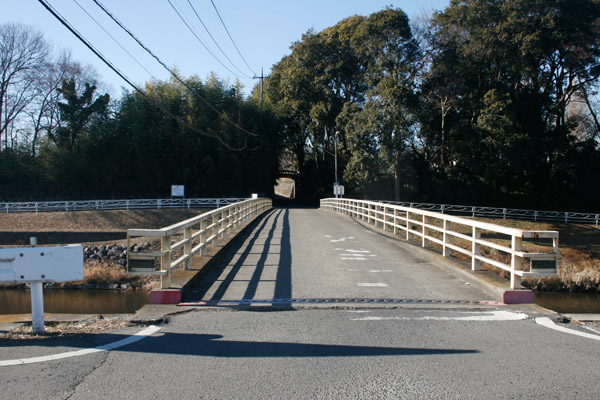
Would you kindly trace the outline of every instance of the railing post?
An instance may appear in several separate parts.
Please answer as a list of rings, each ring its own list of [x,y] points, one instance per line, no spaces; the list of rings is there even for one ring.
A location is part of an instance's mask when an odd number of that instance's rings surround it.
[[[516,256],[516,252],[522,250],[522,238],[517,236],[513,235],[511,241],[511,258],[510,285],[511,289],[521,288],[521,277],[515,274],[516,268],[521,266],[521,257]]]
[[[170,250],[171,242],[171,236],[161,236],[161,252],[165,253],[161,257],[161,271],[168,271],[166,275],[161,276],[161,288],[166,289],[170,288],[171,280],[171,248]]]
[[[410,240],[411,236],[410,231],[411,227],[410,220],[410,213],[407,209],[406,214],[406,240]]]
[[[192,265],[192,227],[189,227],[184,229],[184,238],[186,241],[184,245],[184,253],[187,257],[187,258],[184,263],[184,269],[191,269]]]
[[[206,256],[208,243],[206,243],[206,240],[208,236],[207,228],[209,224],[209,222],[208,218],[205,218],[201,221],[200,226],[201,232],[199,236],[200,243],[204,244],[201,249],[200,254],[202,256]]]
[[[472,227],[472,271],[480,271],[480,261],[476,257],[481,255],[481,246],[478,240],[481,239],[481,228]]]
[[[429,243],[428,239],[426,237],[428,233],[428,231],[426,227],[427,222],[427,218],[425,214],[423,214],[422,217],[422,247],[428,247]]]
[[[212,223],[213,225],[212,232],[212,236],[214,237],[213,241],[213,245],[216,246],[218,245],[219,239],[218,241],[219,219],[219,214],[214,214],[216,215],[213,215]]]
[[[449,251],[446,245],[447,241],[447,221],[445,218],[443,221],[443,255],[444,257],[448,257],[449,255]]]
[[[396,208],[394,208],[393,225],[393,231],[394,235],[396,235],[398,231],[397,225],[398,209]]]

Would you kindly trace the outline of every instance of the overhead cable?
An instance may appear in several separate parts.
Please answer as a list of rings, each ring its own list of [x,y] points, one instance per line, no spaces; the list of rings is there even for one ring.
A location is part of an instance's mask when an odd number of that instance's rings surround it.
[[[229,61],[234,68],[247,78],[250,79],[252,78],[246,74],[238,68],[236,64],[230,59],[220,46],[211,33],[208,28],[204,23],[203,21],[192,4],[190,0],[186,0],[196,16],[214,43],[221,52],[225,58]]]
[[[200,38],[194,30],[189,24],[183,16],[181,12],[175,7],[171,0],[167,0],[167,1],[178,16],[184,24],[193,35],[196,39],[205,49],[217,62],[231,73],[238,77],[243,79],[244,77],[235,72],[225,65],[206,45]]]
[[[105,32],[122,50],[126,53],[143,69],[152,77],[155,79],[157,78],[142,64],[126,49],[122,46],[120,42],[113,37],[87,10],[76,0],[73,0],[85,14],[86,14]]]
[[[179,76],[175,70],[169,67],[156,55],[136,36],[113,14],[98,0],[93,0],[96,5],[101,9],[122,29],[133,39],[164,68],[171,74],[171,76],[195,94],[204,104],[217,113],[227,122],[241,131],[249,135],[258,136],[258,135],[243,128],[231,120],[222,112],[217,109],[196,90],[179,77]]]
[[[244,147],[236,148],[227,143],[219,136],[199,129],[192,126],[178,116],[172,113],[163,105],[158,101],[154,99],[137,86],[122,72],[106,58],[90,43],[57,11],[45,0],[38,0],[52,15],[74,35],[91,51],[112,70],[127,83],[138,92],[147,100],[164,113],[177,121],[189,129],[205,136],[211,137],[219,141],[222,145],[231,150],[236,151],[241,151],[247,149],[247,137],[246,135]]]
[[[233,44],[235,48],[247,67],[248,67],[255,77],[257,75],[254,71],[249,65],[244,57],[240,51],[229,31],[222,18],[213,0],[211,0],[211,2],[224,28]]]

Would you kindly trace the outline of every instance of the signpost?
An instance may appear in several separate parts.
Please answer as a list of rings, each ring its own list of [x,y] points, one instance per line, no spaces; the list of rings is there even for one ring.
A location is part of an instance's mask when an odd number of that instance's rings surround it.
[[[344,195],[344,186],[336,183],[334,183],[334,188],[333,186],[334,192],[334,194],[336,198],[341,197]]]
[[[29,283],[31,288],[32,324],[34,333],[44,333],[43,282],[56,282],[75,281],[83,279],[83,245],[71,245],[61,247],[40,247],[0,249],[0,283]]]

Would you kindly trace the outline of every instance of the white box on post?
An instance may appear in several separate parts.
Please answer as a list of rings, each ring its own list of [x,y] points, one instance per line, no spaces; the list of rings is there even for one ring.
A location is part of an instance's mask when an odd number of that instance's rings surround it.
[[[70,245],[61,247],[40,247],[0,249],[0,283],[29,283],[31,287],[32,323],[34,333],[44,333],[43,308],[43,282],[56,282],[75,281],[83,279],[83,245]]]

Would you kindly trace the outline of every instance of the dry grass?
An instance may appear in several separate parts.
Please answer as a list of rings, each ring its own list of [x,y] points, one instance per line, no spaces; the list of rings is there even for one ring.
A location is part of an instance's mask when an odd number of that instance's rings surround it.
[[[0,339],[20,340],[43,339],[49,337],[84,334],[94,334],[108,330],[119,329],[130,326],[130,324],[127,316],[123,315],[124,316],[97,317],[75,323],[71,322],[63,322],[54,324],[47,322],[45,324],[45,334],[33,334],[32,324],[24,324],[9,333],[0,333]]]
[[[158,277],[150,276],[129,275],[123,267],[105,262],[84,265],[84,280],[76,282],[69,282],[69,286],[92,285],[99,286],[116,284],[117,285],[127,284],[134,289],[143,289],[148,290],[157,286],[159,279]]]

